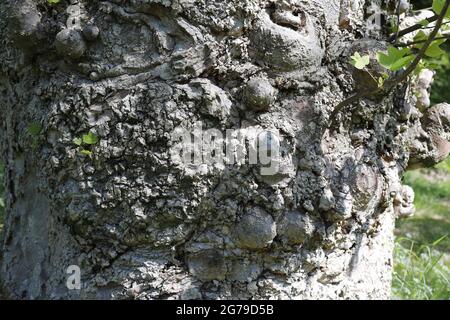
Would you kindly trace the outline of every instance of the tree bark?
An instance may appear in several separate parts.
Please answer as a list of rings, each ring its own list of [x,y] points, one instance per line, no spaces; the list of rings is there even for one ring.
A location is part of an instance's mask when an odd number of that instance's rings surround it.
[[[411,191],[400,183],[405,168],[430,165],[444,159],[449,151],[449,105],[439,105],[421,112],[414,106],[405,84],[386,96],[366,98],[341,111],[334,120],[329,118],[338,104],[363,86],[372,85],[366,74],[357,72],[347,61],[355,51],[372,54],[386,46],[382,30],[366,35],[365,21],[370,14],[363,0],[268,1],[264,0],[157,0],[111,1],[74,0],[52,5],[43,0],[11,0],[0,3],[0,62],[0,131],[2,155],[6,168],[6,215],[1,272],[2,283],[11,298],[178,299],[377,299],[390,297],[394,221],[397,216],[411,211]],[[176,161],[172,155],[174,131],[181,129],[194,134],[200,123],[203,130],[260,129],[277,131],[282,156],[277,174],[263,175],[259,164],[208,165]],[[68,288],[69,266],[80,266],[82,288]],[[91,131],[100,141],[91,145],[76,140]]]

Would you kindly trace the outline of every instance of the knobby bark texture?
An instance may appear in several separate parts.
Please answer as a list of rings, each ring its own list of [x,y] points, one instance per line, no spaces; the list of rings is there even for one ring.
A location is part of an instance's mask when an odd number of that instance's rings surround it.
[[[366,98],[341,111],[334,120],[329,117],[337,105],[356,91],[372,84],[370,76],[353,68],[348,62],[354,51],[371,54],[386,47],[382,30],[367,34],[368,2],[360,0],[137,0],[127,1],[63,0],[55,6],[44,0],[12,0],[0,2],[0,131],[2,159],[6,167],[6,220],[2,246],[1,280],[11,298],[180,299],[308,299],[390,298],[394,220],[397,216],[411,214],[413,193],[400,179],[407,168],[431,165],[445,158],[449,151],[450,106],[443,104],[419,110],[408,85],[400,86],[387,95]],[[263,176],[258,165],[206,166],[177,162],[171,157],[172,133],[178,128],[192,130],[199,121],[205,129],[261,128],[278,130],[283,158],[277,175]],[[83,154],[73,140],[90,131],[101,140],[91,147],[92,155]],[[67,267],[77,264],[81,270],[81,289],[70,290],[67,286]]]

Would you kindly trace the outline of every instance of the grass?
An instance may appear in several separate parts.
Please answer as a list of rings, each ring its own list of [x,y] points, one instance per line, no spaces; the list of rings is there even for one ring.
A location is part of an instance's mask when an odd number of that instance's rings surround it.
[[[415,241],[408,238],[398,238],[396,242],[395,253],[395,260],[393,279],[393,287],[392,294],[394,299],[429,300],[436,300],[440,299],[445,300],[449,299],[450,295],[450,281],[449,274],[450,270],[444,259],[444,253],[437,249],[436,245],[443,241],[445,238],[438,239],[435,243],[427,245],[418,245]]]
[[[413,187],[416,194],[415,204],[416,208],[416,215],[412,218],[397,221],[396,233],[397,237],[395,249],[393,283],[393,297],[399,299],[418,299],[422,300],[439,299],[450,300],[450,163],[450,159],[433,169],[426,169],[410,172],[405,177],[405,183]]]

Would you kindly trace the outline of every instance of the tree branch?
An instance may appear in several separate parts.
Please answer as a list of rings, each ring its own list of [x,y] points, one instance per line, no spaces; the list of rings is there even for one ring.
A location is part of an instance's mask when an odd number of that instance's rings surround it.
[[[398,32],[398,35],[397,33],[391,36],[388,40],[388,42],[392,42],[396,40],[396,38],[399,38],[407,34],[411,33],[420,29],[423,27],[422,25],[418,23],[405,29]],[[439,15],[436,15],[426,20],[430,22],[431,23],[435,21],[438,20]]]
[[[407,78],[415,69],[425,54],[431,44],[435,39],[437,35],[442,24],[446,14],[450,6],[450,0],[446,0],[445,4],[441,13],[437,17],[434,21],[437,21],[435,26],[425,43],[420,50],[413,61],[405,71],[396,76],[392,79],[386,80],[382,88],[377,88],[376,90],[368,91],[364,90],[357,93],[348,98],[339,104],[332,113],[332,118],[346,106],[357,101],[362,98],[384,92],[388,92],[397,85],[407,79]]]
[[[400,0],[398,0],[397,3],[396,13],[397,23],[397,29],[395,35],[395,40],[394,38],[395,43],[397,43],[399,38],[400,30],[399,31],[400,23]]]
[[[414,41],[405,43],[395,44],[396,47],[407,47],[412,45],[421,44],[419,43],[424,43],[428,40],[417,40],[419,41]],[[433,41],[448,39],[450,39],[450,34],[447,34],[440,37],[436,37]]]
[[[427,40],[418,53],[413,61],[406,70],[395,77],[391,80],[387,80],[382,89],[389,91],[390,90],[399,83],[403,82],[415,69],[421,60],[424,56],[429,47],[435,39],[440,29],[444,19],[450,6],[450,0],[446,0],[446,1],[442,10],[438,17],[435,28],[433,30],[430,34]]]

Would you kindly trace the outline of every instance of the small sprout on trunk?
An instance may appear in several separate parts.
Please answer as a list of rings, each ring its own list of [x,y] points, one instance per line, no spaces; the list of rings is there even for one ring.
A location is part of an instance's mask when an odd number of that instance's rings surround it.
[[[85,144],[90,145],[94,145],[98,143],[99,142],[99,138],[93,133],[90,131],[89,130],[88,134],[83,135],[82,138],[82,142]]]
[[[355,52],[353,56],[351,58],[351,64],[356,68],[360,70],[362,70],[367,66],[370,64],[370,57],[369,55],[361,56],[359,52]]]
[[[28,127],[27,126],[27,131],[30,136],[34,136],[35,137],[39,135],[42,129],[41,125],[37,123],[30,123]]]
[[[39,136],[42,130],[42,128],[40,124],[38,123],[30,123],[26,129],[28,134],[31,138],[32,142],[32,149],[34,150],[37,148],[39,140]]]
[[[72,140],[75,145],[79,147],[80,151],[81,154],[87,156],[92,156],[93,153],[92,148],[94,145],[98,144],[99,140],[99,138],[92,132],[90,131],[86,134],[82,135],[82,137],[76,137]]]

